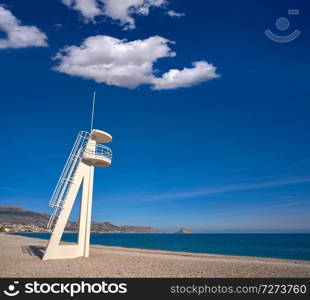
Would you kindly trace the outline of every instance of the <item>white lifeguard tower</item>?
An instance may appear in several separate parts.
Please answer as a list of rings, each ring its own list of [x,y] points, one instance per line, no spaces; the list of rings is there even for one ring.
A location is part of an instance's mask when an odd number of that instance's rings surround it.
[[[107,167],[111,165],[112,159],[112,153],[111,149],[104,145],[112,141],[112,136],[106,132],[92,128],[90,133],[83,131],[79,133],[57,184],[49,204],[49,206],[54,209],[47,226],[52,232],[48,245],[42,260],[55,259],[61,259],[81,257],[89,257],[89,249],[91,225],[92,196],[93,190],[94,167]],[[81,185],[83,185],[80,209],[78,239],[76,244],[72,245],[60,245],[61,238],[63,233],[71,211]],[[56,223],[54,221],[58,215]],[[93,112],[94,110],[94,101],[93,103]],[[93,121],[93,113],[92,115],[92,123]]]

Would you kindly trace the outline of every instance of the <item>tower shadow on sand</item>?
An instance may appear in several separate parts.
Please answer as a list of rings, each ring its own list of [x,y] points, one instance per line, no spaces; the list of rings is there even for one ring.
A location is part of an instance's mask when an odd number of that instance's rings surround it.
[[[31,245],[27,247],[25,248],[27,248],[27,252],[32,256],[36,256],[40,258],[41,260],[43,257],[44,253],[46,249],[46,247]]]

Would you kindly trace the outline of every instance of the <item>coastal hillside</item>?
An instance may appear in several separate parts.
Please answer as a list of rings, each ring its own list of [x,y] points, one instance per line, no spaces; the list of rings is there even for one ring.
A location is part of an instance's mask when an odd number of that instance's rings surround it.
[[[18,231],[25,227],[29,231],[46,231],[46,227],[50,216],[49,214],[32,211],[19,206],[0,206],[0,223],[4,228],[6,224],[7,225],[17,225]],[[109,222],[92,222],[91,229],[94,232],[117,232],[140,233],[155,233],[159,231],[151,227],[122,225],[120,226],[114,225]],[[78,231],[78,222],[71,222],[69,221],[66,226],[66,231]]]
[[[28,210],[19,206],[0,206],[0,224],[13,224],[28,225],[32,225],[40,227],[46,227],[48,221],[50,216],[48,214],[44,213],[35,212],[30,210]]]

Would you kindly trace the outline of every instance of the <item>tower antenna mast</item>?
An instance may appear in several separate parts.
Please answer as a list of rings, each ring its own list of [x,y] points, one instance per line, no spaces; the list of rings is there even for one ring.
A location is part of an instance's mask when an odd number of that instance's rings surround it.
[[[94,90],[93,97],[92,109],[91,122],[91,128],[90,132],[92,132],[93,127],[94,115],[95,105],[96,97],[96,93]]]

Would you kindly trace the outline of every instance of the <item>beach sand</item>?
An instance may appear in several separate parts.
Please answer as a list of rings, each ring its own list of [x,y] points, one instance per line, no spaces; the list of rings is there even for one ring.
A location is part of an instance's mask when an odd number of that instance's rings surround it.
[[[102,246],[90,246],[90,258],[81,258],[61,260],[41,261],[41,256],[47,244],[47,240],[38,239],[6,234],[0,234],[0,277],[78,277],[82,278],[89,277],[203,277],[310,277],[310,261],[300,261],[277,259],[260,258],[205,254],[136,249]]]

